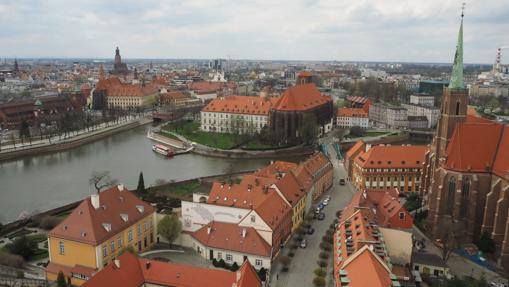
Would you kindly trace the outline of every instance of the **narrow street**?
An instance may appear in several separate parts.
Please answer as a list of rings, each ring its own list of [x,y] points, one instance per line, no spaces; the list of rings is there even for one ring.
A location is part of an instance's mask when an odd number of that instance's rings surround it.
[[[281,272],[281,267],[276,260],[273,264],[271,275],[270,286],[285,287],[304,287],[313,286],[314,270],[319,267],[316,262],[319,260],[318,255],[321,251],[319,245],[321,242],[322,238],[329,226],[334,221],[336,212],[343,209],[350,201],[355,190],[348,181],[344,186],[339,186],[339,179],[347,177],[342,161],[336,159],[336,154],[332,146],[328,145],[329,151],[334,168],[334,174],[333,187],[320,198],[314,206],[327,196],[331,197],[329,204],[322,210],[325,214],[325,219],[321,221],[314,219],[311,226],[316,230],[312,235],[304,235],[307,242],[307,248],[298,248],[290,263],[288,272]],[[287,255],[289,251],[287,248],[282,254]],[[327,276],[327,281],[331,280],[330,273]],[[329,265],[329,271],[331,270]]]

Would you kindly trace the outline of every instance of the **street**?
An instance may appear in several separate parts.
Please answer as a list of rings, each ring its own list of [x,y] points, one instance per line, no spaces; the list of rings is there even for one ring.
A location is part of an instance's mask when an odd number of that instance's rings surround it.
[[[339,179],[348,177],[342,162],[331,156],[334,168],[334,183],[332,188],[319,199],[320,201],[328,195],[332,198],[329,203],[323,210],[325,216],[325,220],[312,220],[312,226],[316,231],[311,235],[305,235],[308,244],[306,249],[299,248],[295,251],[295,255],[291,261],[288,272],[281,272],[281,268],[276,260],[273,264],[271,275],[270,286],[284,287],[289,286],[312,286],[312,281],[315,276],[313,272],[318,266],[316,262],[318,261],[318,255],[321,251],[319,245],[325,232],[336,217],[336,212],[343,209],[350,201],[355,190],[348,181],[344,186],[339,186]],[[330,145],[329,146],[331,155],[336,154]],[[289,252],[288,248],[281,253],[286,256]],[[331,269],[329,265],[329,273],[327,277],[328,282],[331,278],[330,273]]]

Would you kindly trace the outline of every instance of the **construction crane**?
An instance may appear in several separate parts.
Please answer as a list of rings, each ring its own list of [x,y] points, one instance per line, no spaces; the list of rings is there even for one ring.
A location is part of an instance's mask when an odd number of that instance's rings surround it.
[[[497,53],[495,63],[493,67],[493,71],[494,73],[499,72],[501,72],[501,58],[502,50],[507,49],[509,48],[509,46],[502,46],[497,49]]]

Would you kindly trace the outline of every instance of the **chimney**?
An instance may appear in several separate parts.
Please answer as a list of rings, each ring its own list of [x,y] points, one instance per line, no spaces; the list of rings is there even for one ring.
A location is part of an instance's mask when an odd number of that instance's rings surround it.
[[[120,269],[120,260],[116,259],[114,261],[114,266],[118,269]]]
[[[242,237],[245,238],[246,236],[246,232],[247,232],[246,228],[242,228]]]
[[[92,206],[96,209],[99,209],[100,205],[100,203],[99,194],[92,194],[91,197],[91,202]]]
[[[120,184],[118,186],[118,190],[121,191],[125,190],[124,189],[124,185]]]
[[[147,270],[150,269],[151,265],[151,262],[149,261],[147,261],[145,265]]]

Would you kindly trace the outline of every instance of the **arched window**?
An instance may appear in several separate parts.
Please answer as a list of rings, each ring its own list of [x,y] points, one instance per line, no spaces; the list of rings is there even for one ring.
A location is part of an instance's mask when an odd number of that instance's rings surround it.
[[[467,214],[469,198],[470,188],[470,180],[471,179],[467,178],[462,181],[461,196],[460,215],[460,217],[464,218]]]
[[[454,177],[451,177],[449,180],[448,193],[447,197],[446,214],[452,215],[453,214],[454,204],[454,198],[456,187],[456,182]]]
[[[461,102],[457,101],[456,106],[456,110],[455,114],[458,115],[459,115],[460,103]]]

